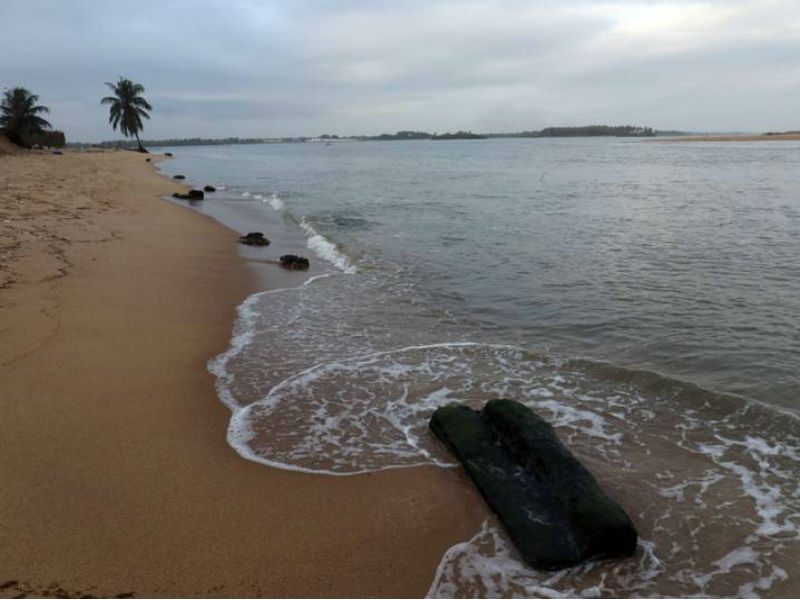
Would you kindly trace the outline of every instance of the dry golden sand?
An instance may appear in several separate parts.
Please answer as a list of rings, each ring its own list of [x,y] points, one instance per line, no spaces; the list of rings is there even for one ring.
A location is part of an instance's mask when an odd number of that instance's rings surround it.
[[[353,477],[322,477],[275,470],[243,460],[225,443],[228,410],[218,401],[204,363],[226,347],[236,306],[252,289],[247,267],[236,254],[235,235],[210,219],[159,199],[177,189],[176,184],[155,174],[142,155],[126,152],[66,154],[27,153],[0,157],[0,527],[0,596],[32,595],[241,596],[416,596],[426,592],[443,551],[476,532],[485,509],[458,472],[429,468],[405,469]]]

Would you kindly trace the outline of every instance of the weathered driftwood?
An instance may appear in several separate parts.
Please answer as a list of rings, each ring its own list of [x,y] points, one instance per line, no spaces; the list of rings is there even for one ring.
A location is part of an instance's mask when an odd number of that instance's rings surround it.
[[[492,509],[498,516],[525,561],[535,568],[552,570],[576,565],[588,559],[631,556],[635,551],[637,540],[635,527],[623,509],[603,492],[592,475],[559,440],[551,426],[522,404],[509,400],[491,400],[480,412],[463,405],[453,404],[437,409],[430,421],[430,428],[456,455]]]

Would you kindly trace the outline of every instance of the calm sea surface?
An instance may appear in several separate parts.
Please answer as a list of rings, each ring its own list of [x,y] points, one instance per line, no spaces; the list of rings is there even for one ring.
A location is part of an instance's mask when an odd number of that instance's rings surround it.
[[[532,572],[517,561],[500,528],[490,520],[474,538],[448,552],[431,587],[431,595],[774,595],[800,592],[792,571],[800,561],[800,276],[800,143],[669,143],[606,139],[352,142],[173,148],[176,158],[160,165],[165,174],[183,173],[196,185],[211,183],[221,188],[195,207],[244,232],[260,230],[275,241],[269,248],[242,252],[255,263],[291,251],[312,258],[312,278],[285,275],[286,289],[253,295],[242,305],[229,350],[209,363],[222,399],[233,411],[228,440],[245,457],[277,467],[339,475],[429,463],[452,464],[427,431],[427,419],[435,407],[454,399],[479,405],[494,396],[516,397],[547,417],[639,524],[642,540],[636,560],[552,574]]]

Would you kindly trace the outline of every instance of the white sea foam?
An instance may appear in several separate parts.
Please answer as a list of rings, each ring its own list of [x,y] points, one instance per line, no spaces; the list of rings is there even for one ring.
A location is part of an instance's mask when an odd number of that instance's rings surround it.
[[[631,517],[649,532],[632,561],[599,563],[555,573],[534,572],[519,561],[501,529],[488,523],[473,539],[451,548],[441,561],[430,596],[462,595],[576,597],[623,595],[707,596],[723,593],[754,596],[786,582],[800,538],[797,437],[746,411],[720,415],[708,401],[682,403],[668,386],[664,394],[586,372],[579,363],[536,356],[512,346],[471,342],[402,344],[424,333],[429,339],[442,335],[435,325],[423,331],[416,324],[418,304],[401,304],[397,315],[391,314],[393,291],[379,297],[363,285],[365,274],[352,278],[330,273],[296,288],[265,292],[252,296],[241,306],[229,350],[209,363],[222,399],[233,412],[228,433],[230,444],[247,459],[288,470],[345,475],[424,464],[454,465],[450,457],[427,431],[427,420],[436,407],[454,400],[478,405],[494,396],[518,398],[550,420],[573,450],[599,471],[599,479],[633,510]],[[378,304],[389,324],[402,321],[407,327],[386,326],[368,312]]]
[[[592,562],[574,568],[551,572],[536,571],[522,562],[511,542],[493,518],[484,522],[480,531],[467,542],[456,544],[446,551],[438,567],[426,597],[431,598],[485,597],[492,598],[521,597],[552,598],[593,598],[616,595],[615,591],[622,587],[632,595],[644,594],[653,584],[654,579],[665,571],[665,564],[657,557],[653,542],[640,539],[635,558],[619,562],[613,567],[601,562]]]
[[[269,198],[268,201],[274,210],[281,211],[285,209],[285,204],[283,200],[279,197],[277,193],[272,193]]]
[[[228,365],[246,349],[252,342],[256,334],[255,322],[261,313],[258,309],[258,304],[264,297],[285,292],[290,289],[299,289],[311,285],[316,281],[329,277],[330,274],[325,273],[308,278],[299,288],[282,288],[264,291],[252,294],[241,304],[237,308],[237,317],[234,324],[234,330],[227,350],[208,361],[207,370],[217,378],[215,383],[218,395],[225,405],[236,414],[242,407],[236,400],[232,389],[237,375],[228,370]]]
[[[306,235],[308,248],[314,251],[317,255],[333,264],[345,273],[352,274],[357,272],[357,268],[351,263],[350,259],[337,248],[337,246],[316,230],[304,216],[300,221],[299,225]]]

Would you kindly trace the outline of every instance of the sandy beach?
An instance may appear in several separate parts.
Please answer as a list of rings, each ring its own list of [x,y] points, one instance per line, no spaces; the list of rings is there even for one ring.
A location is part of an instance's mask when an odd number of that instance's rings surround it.
[[[160,199],[180,187],[155,173],[153,164],[135,152],[67,153],[61,156],[25,152],[0,158],[0,440],[0,596],[276,596],[420,596],[426,592],[442,554],[450,546],[473,535],[484,516],[482,505],[458,472],[434,468],[403,469],[352,477],[325,477],[275,470],[243,460],[225,442],[229,412],[218,400],[205,362],[226,348],[237,304],[254,290],[254,279],[237,253],[236,233],[201,215]]]

